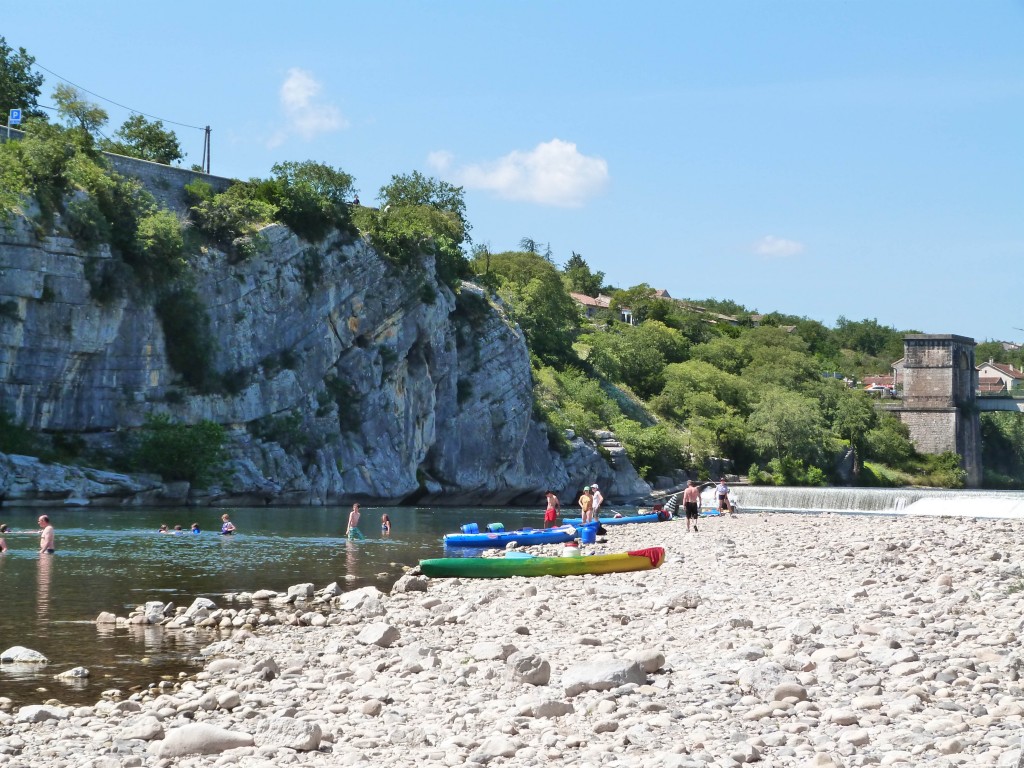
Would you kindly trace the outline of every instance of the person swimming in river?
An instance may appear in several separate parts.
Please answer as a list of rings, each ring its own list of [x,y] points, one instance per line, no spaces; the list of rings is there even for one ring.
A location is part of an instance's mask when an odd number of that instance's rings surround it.
[[[170,532],[166,523],[162,523],[159,528],[158,533],[163,534],[169,534]]]
[[[191,533],[196,534],[202,533],[198,523],[196,522],[195,522],[191,524]]]
[[[383,535],[386,536],[390,535],[391,529],[391,522],[388,514],[384,513],[382,516],[381,530]]]
[[[358,525],[360,518],[360,507],[358,503],[354,503],[348,519],[346,536],[350,539],[355,539],[360,540],[365,538],[359,529]]]
[[[232,535],[236,532],[237,528],[230,520],[228,514],[223,514],[221,519],[222,521],[222,525],[220,535]]]
[[[0,553],[6,552],[8,550],[8,546],[5,539],[3,535],[9,532],[9,528],[7,524],[0,524]]]

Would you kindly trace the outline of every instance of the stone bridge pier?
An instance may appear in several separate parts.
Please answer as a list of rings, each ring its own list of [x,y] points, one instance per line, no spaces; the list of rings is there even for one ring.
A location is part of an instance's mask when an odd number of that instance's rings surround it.
[[[892,410],[909,429],[911,439],[920,452],[934,454],[951,451],[961,455],[961,465],[967,474],[967,487],[979,487],[982,479],[980,421],[975,401],[977,372],[975,366],[975,341],[970,338],[949,334],[912,334],[904,337],[904,371],[902,404]]]

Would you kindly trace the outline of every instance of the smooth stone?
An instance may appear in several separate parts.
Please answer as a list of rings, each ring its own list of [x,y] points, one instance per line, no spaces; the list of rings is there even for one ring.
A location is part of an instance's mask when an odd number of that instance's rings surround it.
[[[193,723],[166,731],[164,740],[150,742],[149,753],[158,758],[170,758],[188,755],[202,755],[215,754],[240,747],[253,746],[255,742],[252,735],[226,729],[203,723]]]

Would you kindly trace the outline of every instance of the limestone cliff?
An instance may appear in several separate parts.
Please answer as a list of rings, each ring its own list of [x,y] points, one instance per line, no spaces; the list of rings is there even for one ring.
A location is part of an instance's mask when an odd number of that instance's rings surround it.
[[[279,225],[264,229],[268,250],[235,264],[211,249],[194,268],[194,292],[209,320],[213,368],[225,386],[203,394],[186,385],[168,362],[167,340],[153,305],[138,290],[105,304],[95,300],[89,278],[112,260],[107,250],[84,254],[72,240],[58,236],[40,239],[28,219],[17,218],[0,231],[0,406],[15,422],[39,431],[80,436],[95,450],[112,447],[126,431],[139,428],[150,413],[165,413],[184,424],[209,419],[230,429],[230,479],[206,491],[118,475],[0,457],[0,498],[8,502],[103,499],[129,503],[336,504],[359,498],[379,503],[470,504],[535,503],[549,486],[569,498],[585,482],[600,482],[612,497],[638,498],[650,490],[626,462],[610,467],[593,446],[577,438],[568,457],[550,450],[545,426],[534,419],[529,355],[521,332],[473,285],[465,284],[458,295],[437,280],[430,259],[410,269],[395,268],[361,239],[337,233],[313,247]]]

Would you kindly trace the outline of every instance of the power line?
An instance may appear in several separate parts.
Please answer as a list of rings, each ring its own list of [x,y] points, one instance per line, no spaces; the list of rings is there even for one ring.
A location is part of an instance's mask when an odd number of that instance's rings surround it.
[[[100,95],[73,82],[40,64],[36,60],[35,65],[57,78],[70,85],[101,100],[119,107],[133,113],[169,124],[185,127],[202,131],[209,129],[203,127],[191,125],[176,121],[164,119],[132,108]]]

